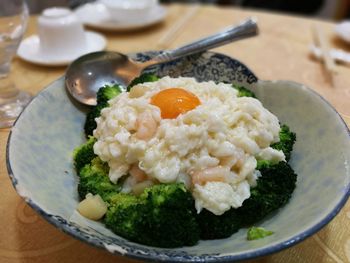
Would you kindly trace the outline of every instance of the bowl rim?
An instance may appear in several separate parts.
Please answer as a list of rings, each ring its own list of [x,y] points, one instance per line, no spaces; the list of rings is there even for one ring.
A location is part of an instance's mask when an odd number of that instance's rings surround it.
[[[142,253],[135,253],[134,250],[123,252],[117,250],[109,251],[104,243],[91,241],[88,237],[79,234],[71,229],[75,226],[72,223],[58,216],[54,216],[46,212],[30,198],[26,197],[17,187],[18,183],[11,166],[10,155],[11,139],[14,131],[11,129],[7,140],[6,151],[6,167],[13,186],[19,196],[23,198],[28,205],[32,208],[47,221],[62,231],[77,239],[95,247],[103,249],[108,251],[112,254],[129,257],[134,259],[157,262],[224,262],[241,261],[266,256],[283,250],[299,243],[317,232],[331,221],[340,211],[350,197],[350,181],[346,186],[342,197],[332,210],[324,217],[311,227],[300,233],[293,236],[282,242],[266,247],[232,255],[228,254],[221,255],[214,255],[210,257],[189,255],[173,258],[162,251],[158,254],[164,257],[159,257]],[[257,78],[259,82],[269,83],[282,82],[301,86],[309,93],[317,97],[328,106],[330,110],[338,116],[350,139],[350,129],[335,108],[324,98],[314,90],[304,85],[297,82],[286,80],[276,80],[272,81],[260,80]],[[37,99],[38,95],[51,87],[55,83],[64,80],[64,75],[49,84],[34,97],[28,105]],[[227,55],[215,52],[205,52],[225,57],[238,62],[254,75],[252,71],[241,62]],[[14,128],[28,107],[26,107],[21,113],[14,123]],[[138,54],[147,55],[147,52],[139,52]],[[163,249],[156,247],[148,247],[152,249]],[[63,224],[62,220],[66,221]],[[173,248],[175,250],[180,248]]]

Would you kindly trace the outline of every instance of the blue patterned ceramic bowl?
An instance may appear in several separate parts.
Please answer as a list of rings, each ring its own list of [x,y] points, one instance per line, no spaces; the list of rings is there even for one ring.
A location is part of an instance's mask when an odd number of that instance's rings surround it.
[[[240,83],[249,87],[255,91],[258,97],[269,110],[276,114],[283,123],[287,123],[297,134],[297,140],[290,164],[299,175],[296,189],[290,202],[276,213],[259,224],[274,232],[274,235],[260,240],[246,241],[246,229],[242,229],[231,237],[226,239],[199,242],[196,246],[173,249],[164,249],[145,246],[128,241],[112,233],[100,223],[88,221],[74,211],[78,203],[77,180],[72,164],[72,150],[84,141],[83,130],[86,109],[70,99],[65,90],[63,78],[56,81],[37,95],[20,116],[10,134],[7,149],[7,164],[10,177],[19,195],[25,199],[27,203],[53,225],[76,238],[114,253],[145,260],[172,262],[223,262],[253,258],[275,252],[295,244],[316,232],[331,220],[339,211],[349,197],[350,179],[350,147],[349,132],[345,124],[335,110],[321,97],[303,85],[286,81],[258,81],[257,77],[246,67],[238,61],[223,55],[209,52],[173,62],[153,69],[160,75],[183,76],[192,76],[200,80],[210,80]],[[147,55],[138,54],[137,59],[147,59]]]

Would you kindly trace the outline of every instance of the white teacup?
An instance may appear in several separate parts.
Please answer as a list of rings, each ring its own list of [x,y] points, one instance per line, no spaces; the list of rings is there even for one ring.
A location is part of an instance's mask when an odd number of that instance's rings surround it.
[[[142,19],[149,16],[154,7],[158,4],[158,0],[99,0],[106,6],[108,11],[110,15],[110,19],[117,21],[133,21],[137,20]]]
[[[41,51],[45,56],[52,57],[71,57],[80,54],[82,49],[85,49],[86,45],[86,39],[83,26],[74,13],[70,10],[66,8],[60,8],[56,7],[54,8],[49,8],[44,10],[38,20],[38,27]]]

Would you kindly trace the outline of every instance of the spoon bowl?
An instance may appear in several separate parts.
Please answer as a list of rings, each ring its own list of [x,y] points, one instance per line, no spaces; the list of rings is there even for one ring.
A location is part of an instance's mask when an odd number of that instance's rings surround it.
[[[125,55],[117,52],[110,52],[102,51],[100,52],[96,52],[85,55],[79,58],[72,63],[69,68],[66,75],[66,86],[70,94],[76,99],[84,104],[91,105],[96,105],[96,94],[99,88],[107,84],[117,83],[124,87],[127,86],[130,81],[135,75],[130,76],[130,73],[140,74],[142,69],[138,64]]]
[[[66,72],[65,84],[68,91],[75,100],[87,105],[96,105],[96,94],[99,88],[107,84],[117,83],[125,88],[135,77],[140,75],[144,69],[151,66],[175,60],[180,58],[186,56],[227,44],[234,41],[258,35],[258,27],[255,19],[249,19],[236,26],[231,27],[221,32],[173,50],[169,50],[165,51],[145,62],[141,63],[134,61],[127,56],[121,53],[108,51],[91,53],[83,56],[74,61],[68,68]]]

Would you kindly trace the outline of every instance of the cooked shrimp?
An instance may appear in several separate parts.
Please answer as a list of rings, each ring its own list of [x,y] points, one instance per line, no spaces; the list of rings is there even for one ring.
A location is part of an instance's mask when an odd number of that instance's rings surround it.
[[[150,181],[148,177],[145,173],[145,172],[140,169],[138,165],[136,163],[132,165],[129,171],[129,175],[123,184],[122,191],[123,193],[127,193],[134,192],[134,188],[136,187],[135,193],[136,192],[141,189],[144,182]],[[136,186],[139,185],[140,183],[140,186]]]
[[[136,137],[139,139],[144,140],[148,140],[154,136],[158,127],[158,123],[157,122],[149,111],[146,111],[138,115],[136,122],[137,131],[136,132]]]
[[[221,166],[215,166],[217,167],[212,167],[197,171],[194,171],[189,174],[192,176],[192,183],[194,184],[198,184],[203,185],[207,182],[213,182],[211,181],[221,182],[226,182],[230,181],[230,177],[232,177],[232,175],[229,167]]]
[[[223,166],[231,167],[235,166],[238,161],[239,161],[237,157],[234,155],[230,156],[228,156],[226,157],[220,158],[220,165]]]
[[[242,149],[237,149],[236,160],[237,160],[235,164],[233,166],[233,170],[238,172],[242,167],[244,164],[246,158],[245,153]]]
[[[133,194],[137,196],[143,193],[145,189],[155,184],[154,183],[154,182],[150,180],[148,180],[138,183],[132,187],[132,190]]]
[[[239,172],[243,165],[244,165],[246,157],[244,151],[241,149],[237,148],[235,151],[235,154],[228,156],[227,156],[220,158],[220,165],[223,166],[230,167],[235,173]]]
[[[138,98],[144,95],[149,89],[148,87],[141,86],[135,85],[137,86],[132,87],[129,92],[129,97],[132,98]]]
[[[147,176],[143,170],[141,170],[137,164],[134,164],[129,171],[129,174],[133,177],[134,177],[136,182],[141,182],[146,180],[147,178]]]

